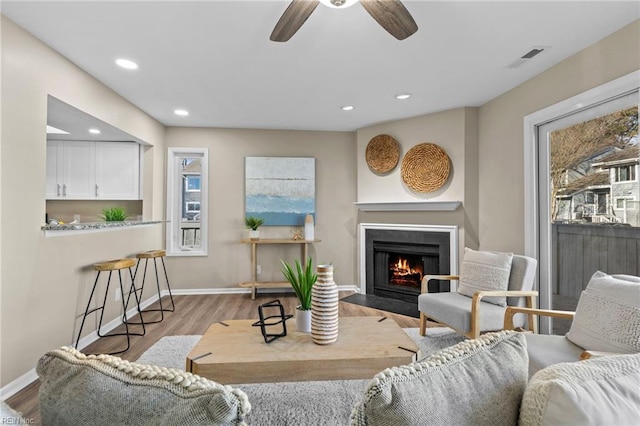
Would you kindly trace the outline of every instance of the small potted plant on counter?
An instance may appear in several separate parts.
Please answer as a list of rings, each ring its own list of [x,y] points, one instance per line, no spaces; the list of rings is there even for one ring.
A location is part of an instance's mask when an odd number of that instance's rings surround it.
[[[251,240],[259,240],[259,232],[258,228],[264,223],[264,219],[251,216],[247,216],[245,219],[245,224],[248,229],[250,229],[249,236]]]
[[[309,258],[304,269],[298,260],[295,261],[295,270],[287,263],[281,260],[283,268],[282,272],[284,276],[290,283],[300,303],[296,308],[295,317],[297,331],[311,333],[311,313],[312,289],[317,280],[317,275],[312,267],[312,259]]]
[[[118,221],[124,221],[128,217],[123,207],[114,207],[110,208],[102,209],[102,217],[105,221],[109,222]]]

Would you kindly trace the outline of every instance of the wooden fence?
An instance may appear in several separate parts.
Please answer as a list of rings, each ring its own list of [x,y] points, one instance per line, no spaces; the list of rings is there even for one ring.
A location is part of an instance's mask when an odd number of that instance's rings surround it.
[[[640,227],[634,227],[618,225],[594,224],[552,224],[552,233],[553,273],[552,284],[555,294],[578,299],[593,273],[599,270],[611,274],[627,274],[640,276]]]

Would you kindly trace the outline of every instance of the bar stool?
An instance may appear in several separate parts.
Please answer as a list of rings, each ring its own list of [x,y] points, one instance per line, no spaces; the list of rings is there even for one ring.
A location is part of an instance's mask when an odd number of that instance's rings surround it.
[[[128,297],[126,303],[124,299],[124,286],[121,273],[122,269],[128,269],[133,288],[134,284],[134,276],[131,268],[136,264],[136,260],[132,258],[122,258],[94,264],[94,269],[98,272],[85,310],[76,342],[76,348],[77,348],[87,316],[92,313],[101,310],[100,317],[97,329],[97,336],[104,337],[127,336],[127,345],[125,349],[120,351],[110,353],[111,355],[126,352],[130,347],[130,335],[143,336],[146,332],[145,325],[140,308],[140,301],[136,293],[134,293],[137,309],[142,322],[136,324],[142,325],[142,333],[133,333],[129,331],[129,325],[134,324],[127,320],[126,314],[130,297]],[[109,291],[110,282],[113,271],[117,271],[118,273],[123,312],[123,322],[125,326],[125,333],[114,333],[103,335],[99,334],[102,325],[105,307]],[[102,305],[92,309],[89,309],[99,281],[100,274],[107,271],[109,272]]]
[[[140,300],[142,297],[142,292],[144,289],[148,263],[149,259],[153,259],[155,271],[157,292],[160,308],[142,310],[141,313],[154,312],[160,312],[160,319],[155,321],[146,321],[146,324],[160,323],[164,318],[164,312],[175,312],[175,306],[170,285],[164,260],[166,254],[166,250],[151,250],[136,254],[137,262],[134,275],[134,281],[136,277],[137,279],[138,269],[142,260],[144,259],[144,268],[142,282],[139,288],[132,285],[128,299],[131,295],[131,291],[136,294],[140,291]],[[161,260],[167,287],[171,303],[171,308],[167,308],[163,307],[157,261],[158,257]]]

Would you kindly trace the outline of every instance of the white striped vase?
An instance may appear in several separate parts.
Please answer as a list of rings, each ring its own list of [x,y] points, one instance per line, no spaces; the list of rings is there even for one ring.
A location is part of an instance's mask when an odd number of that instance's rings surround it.
[[[318,278],[312,289],[311,324],[311,336],[314,343],[324,345],[334,343],[338,337],[338,313],[339,305],[338,290],[333,278],[333,265],[317,265],[317,272]]]

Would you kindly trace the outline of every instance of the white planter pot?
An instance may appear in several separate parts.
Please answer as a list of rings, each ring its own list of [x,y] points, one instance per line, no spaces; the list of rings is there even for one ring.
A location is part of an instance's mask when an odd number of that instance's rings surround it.
[[[301,332],[310,333],[311,331],[311,310],[301,310],[296,307],[295,315],[296,329]]]
[[[258,240],[260,237],[260,231],[258,230],[250,230],[249,233],[249,238],[252,240]]]

